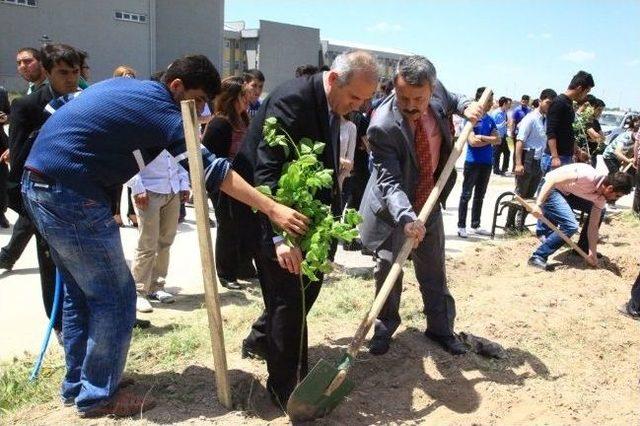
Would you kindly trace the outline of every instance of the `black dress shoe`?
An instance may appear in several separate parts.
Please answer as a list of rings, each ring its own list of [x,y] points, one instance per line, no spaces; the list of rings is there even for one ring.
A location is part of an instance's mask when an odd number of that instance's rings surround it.
[[[5,228],[5,229],[10,227],[10,224],[4,214],[0,214],[0,228]]]
[[[222,286],[223,287],[232,290],[242,290],[243,288],[237,281],[233,280],[229,280],[222,278],[219,279],[219,280]]]
[[[260,359],[265,360],[267,355],[266,350],[258,345],[253,345],[249,343],[247,339],[244,339],[242,343],[241,354],[242,358]]]
[[[468,349],[460,339],[455,335],[443,336],[437,335],[428,330],[424,333],[427,338],[437,343],[445,350],[450,353],[454,355],[461,355],[467,353]]]
[[[374,337],[370,341],[368,346],[369,352],[373,355],[382,355],[388,352],[390,345],[390,339],[385,337]]]
[[[0,258],[0,269],[4,269],[7,271],[11,271],[14,265],[14,264],[9,262],[9,261],[4,258]]]

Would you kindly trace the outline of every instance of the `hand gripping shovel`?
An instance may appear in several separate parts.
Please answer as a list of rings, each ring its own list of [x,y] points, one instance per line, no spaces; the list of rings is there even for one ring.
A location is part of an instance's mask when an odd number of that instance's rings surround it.
[[[303,421],[321,417],[332,411],[353,388],[354,384],[346,378],[348,369],[353,365],[358,352],[367,334],[387,299],[415,242],[411,239],[407,239],[403,245],[384,283],[374,301],[371,309],[362,321],[353,339],[344,355],[335,366],[328,362],[321,359],[293,391],[287,405],[287,411],[291,421]],[[444,186],[449,177],[473,127],[472,122],[467,122],[457,141],[445,166],[418,217],[420,221],[424,223],[436,204]],[[481,105],[486,105],[492,91],[486,88],[479,101]]]

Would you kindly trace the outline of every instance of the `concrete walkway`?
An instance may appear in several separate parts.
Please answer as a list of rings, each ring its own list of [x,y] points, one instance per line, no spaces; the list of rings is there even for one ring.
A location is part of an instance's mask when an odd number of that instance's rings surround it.
[[[2,324],[0,335],[0,360],[6,360],[27,351],[34,355],[39,349],[47,323],[42,302],[34,240],[32,240],[22,256],[15,265],[13,271],[0,274],[0,324]],[[199,294],[203,293],[201,271],[193,209],[187,208],[187,221],[180,225],[177,237],[172,249],[171,265],[167,279],[169,291],[184,294]],[[471,237],[467,239],[460,239],[457,235],[457,209],[461,188],[464,153],[458,163],[458,180],[447,202],[447,209],[444,213],[447,255],[457,256],[487,237]],[[492,175],[483,207],[481,226],[490,230],[494,203],[499,194],[514,189],[514,178]],[[370,257],[363,256],[357,252],[344,252],[340,248],[335,259],[338,264],[351,267],[372,267],[373,263]],[[131,261],[137,240],[137,229],[125,226],[120,232],[127,261]],[[11,228],[0,230],[0,246],[4,246],[8,241],[12,232]],[[631,196],[627,196],[617,204],[627,207],[631,205]],[[17,216],[11,211],[6,214],[12,224]],[[176,304],[168,308],[180,310],[180,306]]]

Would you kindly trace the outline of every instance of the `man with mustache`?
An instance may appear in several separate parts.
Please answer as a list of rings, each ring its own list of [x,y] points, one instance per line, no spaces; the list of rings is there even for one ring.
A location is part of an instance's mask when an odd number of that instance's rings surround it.
[[[411,255],[424,303],[424,311],[427,317],[426,337],[441,345],[445,350],[453,354],[463,354],[468,350],[454,333],[455,304],[446,284],[443,220],[440,205],[436,206],[424,224],[418,220],[417,216],[435,185],[452,151],[454,142],[448,122],[449,117],[455,113],[463,115],[475,123],[483,114],[483,109],[465,97],[448,92],[437,78],[435,67],[426,57],[412,56],[403,59],[398,63],[394,79],[395,93],[386,98],[377,109],[367,133],[372,152],[374,169],[368,183],[360,209],[364,220],[360,230],[363,245],[375,253],[376,265],[374,272],[376,291],[379,291],[406,238],[415,238],[415,247]],[[374,335],[369,344],[370,353],[380,356],[389,350],[392,335],[400,324],[399,308],[402,288],[402,274],[376,320]],[[455,169],[445,185],[438,204],[443,204],[456,181]]]

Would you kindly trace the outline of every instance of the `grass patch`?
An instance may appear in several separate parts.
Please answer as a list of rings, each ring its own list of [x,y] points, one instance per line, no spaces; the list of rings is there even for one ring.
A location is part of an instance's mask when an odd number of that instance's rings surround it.
[[[625,210],[617,215],[616,218],[626,225],[635,228],[640,227],[640,216],[631,210]]]
[[[62,356],[58,350],[49,353],[42,366],[38,380],[34,382],[28,381],[36,358],[27,354],[20,358],[15,358],[10,362],[0,364],[0,420],[6,415],[32,405],[48,402],[57,397],[65,368]]]

